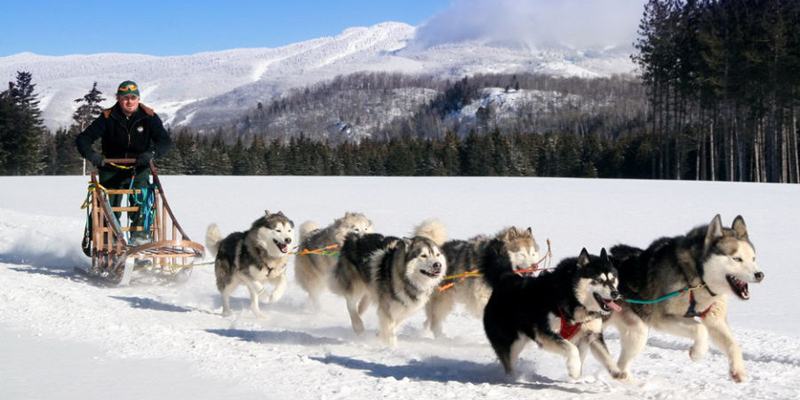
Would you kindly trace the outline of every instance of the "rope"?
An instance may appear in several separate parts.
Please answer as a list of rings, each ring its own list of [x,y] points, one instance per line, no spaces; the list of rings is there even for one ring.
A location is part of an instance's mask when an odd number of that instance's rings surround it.
[[[555,269],[550,267],[549,267],[552,256],[550,238],[546,240],[548,247],[548,251],[540,260],[534,263],[528,268],[515,271],[517,274],[521,274],[546,270]],[[454,286],[455,284],[463,282],[466,278],[473,277],[479,277],[484,275],[475,270],[469,271],[462,273],[446,276],[442,279],[443,283],[445,281],[458,279],[458,281],[447,283],[442,285],[437,289],[440,293]],[[547,267],[541,268],[536,267],[544,261],[547,260]]]
[[[330,256],[335,258],[339,258],[340,252],[338,251],[326,251],[338,247],[337,243],[327,246],[323,247],[312,250],[304,249],[302,251],[294,252],[290,252],[287,254],[302,255],[317,255]]]
[[[633,299],[623,298],[623,300],[629,303],[638,304],[652,304],[660,302],[679,295],[685,292],[689,292],[703,288],[706,284],[702,284],[692,287],[684,287],[676,291],[663,296],[653,300],[637,300]]]

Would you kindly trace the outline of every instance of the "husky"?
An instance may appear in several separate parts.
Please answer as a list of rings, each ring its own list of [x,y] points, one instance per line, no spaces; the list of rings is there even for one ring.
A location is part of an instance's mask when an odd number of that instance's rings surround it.
[[[347,212],[344,217],[337,219],[330,225],[322,229],[318,229],[317,225],[311,221],[307,221],[300,226],[299,233],[299,248],[312,250],[333,245],[340,249],[345,239],[348,234],[362,235],[368,233],[374,233],[374,228],[372,223],[364,214]],[[336,258],[326,255],[308,254],[295,257],[295,263],[296,279],[301,288],[309,294],[310,307],[314,310],[320,310],[319,297],[326,288],[330,271],[336,263]]]
[[[394,348],[397,344],[397,330],[401,322],[424,306],[432,292],[437,288],[447,270],[447,262],[439,247],[444,241],[444,226],[437,220],[425,222],[418,226],[412,238],[400,238],[371,233],[359,236],[351,234],[346,237],[339,259],[332,272],[330,279],[330,288],[332,292],[345,298],[353,329],[360,336],[365,330],[361,316],[373,302],[377,304],[377,311],[380,328],[379,337],[388,345]]]
[[[483,322],[486,335],[507,374],[512,376],[520,353],[531,339],[546,350],[566,356],[568,375],[574,379],[579,378],[587,349],[591,349],[593,354],[615,379],[626,380],[626,374],[619,369],[608,351],[602,332],[602,318],[621,308],[615,302],[620,296],[617,287],[617,272],[603,247],[599,256],[590,255],[584,247],[578,257],[568,258],[560,262],[555,269],[541,273],[536,277],[523,277],[514,272],[508,254],[507,244],[495,238],[487,246],[482,267],[484,278],[493,290],[484,312]]]
[[[539,246],[533,236],[531,229],[522,230],[515,227],[509,227],[498,232],[493,238],[483,235],[479,235],[467,240],[450,240],[441,247],[447,260],[449,275],[456,275],[480,270],[484,253],[490,240],[495,239],[502,241],[505,249],[515,271],[528,269],[540,260]],[[443,336],[442,323],[447,316],[453,309],[456,303],[464,304],[467,310],[477,318],[482,319],[484,310],[493,289],[482,279],[470,277],[450,281],[455,284],[443,291],[435,290],[426,306],[426,320],[425,327],[430,329],[436,338]],[[442,281],[444,286],[448,281]]]
[[[231,315],[230,302],[230,295],[241,283],[247,287],[251,297],[251,309],[257,317],[265,317],[259,306],[260,300],[266,303],[278,301],[283,295],[286,285],[285,269],[289,256],[289,246],[293,239],[294,223],[281,212],[272,214],[265,210],[265,215],[255,220],[249,230],[242,232],[234,232],[223,239],[220,231],[216,224],[212,224],[208,227],[206,235],[206,246],[212,256],[215,256],[215,265],[216,285],[222,296],[223,316]],[[274,290],[269,296],[264,285],[267,281],[276,286]]]
[[[749,238],[745,222],[741,215],[735,218],[731,228],[722,227],[720,215],[716,215],[709,224],[692,229],[686,235],[657,239],[645,250],[625,245],[611,247],[611,256],[618,260],[620,292],[626,299],[643,300],[656,300],[685,288],[693,289],[658,302],[647,304],[624,303],[622,312],[616,313],[607,321],[621,332],[621,351],[617,366],[623,371],[629,371],[632,361],[645,346],[650,327],[694,340],[688,354],[693,361],[699,360],[708,352],[708,336],[729,359],[729,373],[734,382],[743,382],[746,378],[741,349],[731,333],[727,320],[727,295],[732,295],[742,300],[750,299],[748,283],[762,282],[764,275],[757,265],[755,249]]]

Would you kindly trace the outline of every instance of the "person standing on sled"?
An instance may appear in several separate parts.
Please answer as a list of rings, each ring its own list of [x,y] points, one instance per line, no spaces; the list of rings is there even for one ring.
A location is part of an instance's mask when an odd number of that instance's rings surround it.
[[[119,85],[116,94],[117,104],[104,111],[76,138],[76,145],[80,154],[98,169],[99,184],[108,189],[148,188],[150,183],[150,161],[168,153],[172,147],[172,141],[161,120],[152,109],[140,103],[140,93],[138,85],[132,81],[126,80]],[[130,243],[135,246],[152,241],[151,232],[135,231],[131,233]],[[113,165],[105,159],[137,159],[134,167]],[[129,216],[131,226],[138,226],[141,218],[139,213],[131,212]],[[112,207],[118,207],[121,202],[121,195],[111,195],[110,202]],[[94,151],[92,145],[97,139],[101,139],[102,155]],[[85,235],[83,245],[85,252],[89,249],[90,235]]]

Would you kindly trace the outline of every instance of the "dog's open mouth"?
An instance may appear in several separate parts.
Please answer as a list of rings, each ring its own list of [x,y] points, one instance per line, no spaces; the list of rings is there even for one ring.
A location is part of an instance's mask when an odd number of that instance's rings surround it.
[[[600,306],[602,310],[607,312],[616,311],[620,311],[623,309],[612,300],[604,298],[597,293],[594,293],[594,297]]]
[[[289,249],[288,245],[284,243],[282,243],[275,239],[273,239],[273,240],[275,244],[279,249],[282,253],[288,253]]]
[[[420,272],[425,275],[431,278],[434,278],[439,276],[440,274],[440,272],[436,271],[428,271],[424,269],[421,269]]]
[[[745,282],[738,279],[732,275],[726,275],[726,278],[731,288],[735,294],[739,297],[744,300],[748,300],[750,297],[748,284]]]

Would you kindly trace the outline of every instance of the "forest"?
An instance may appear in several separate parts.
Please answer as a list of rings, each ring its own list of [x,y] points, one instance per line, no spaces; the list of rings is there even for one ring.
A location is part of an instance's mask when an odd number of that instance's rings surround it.
[[[171,174],[481,176],[546,176],[737,181],[797,183],[800,175],[797,120],[800,103],[800,2],[783,0],[650,0],[644,7],[632,58],[638,68],[638,75],[601,78],[554,77],[521,72],[510,74],[479,74],[452,81],[426,76],[411,76],[394,73],[356,73],[308,87],[295,89],[272,101],[257,104],[227,122],[211,126],[181,126],[169,128],[175,149],[156,163],[162,172]],[[74,138],[100,114],[103,95],[95,85],[78,102],[71,126],[50,133],[42,124],[33,75],[22,70],[0,95],[0,173],[7,175],[80,174],[84,164],[75,150]]]

